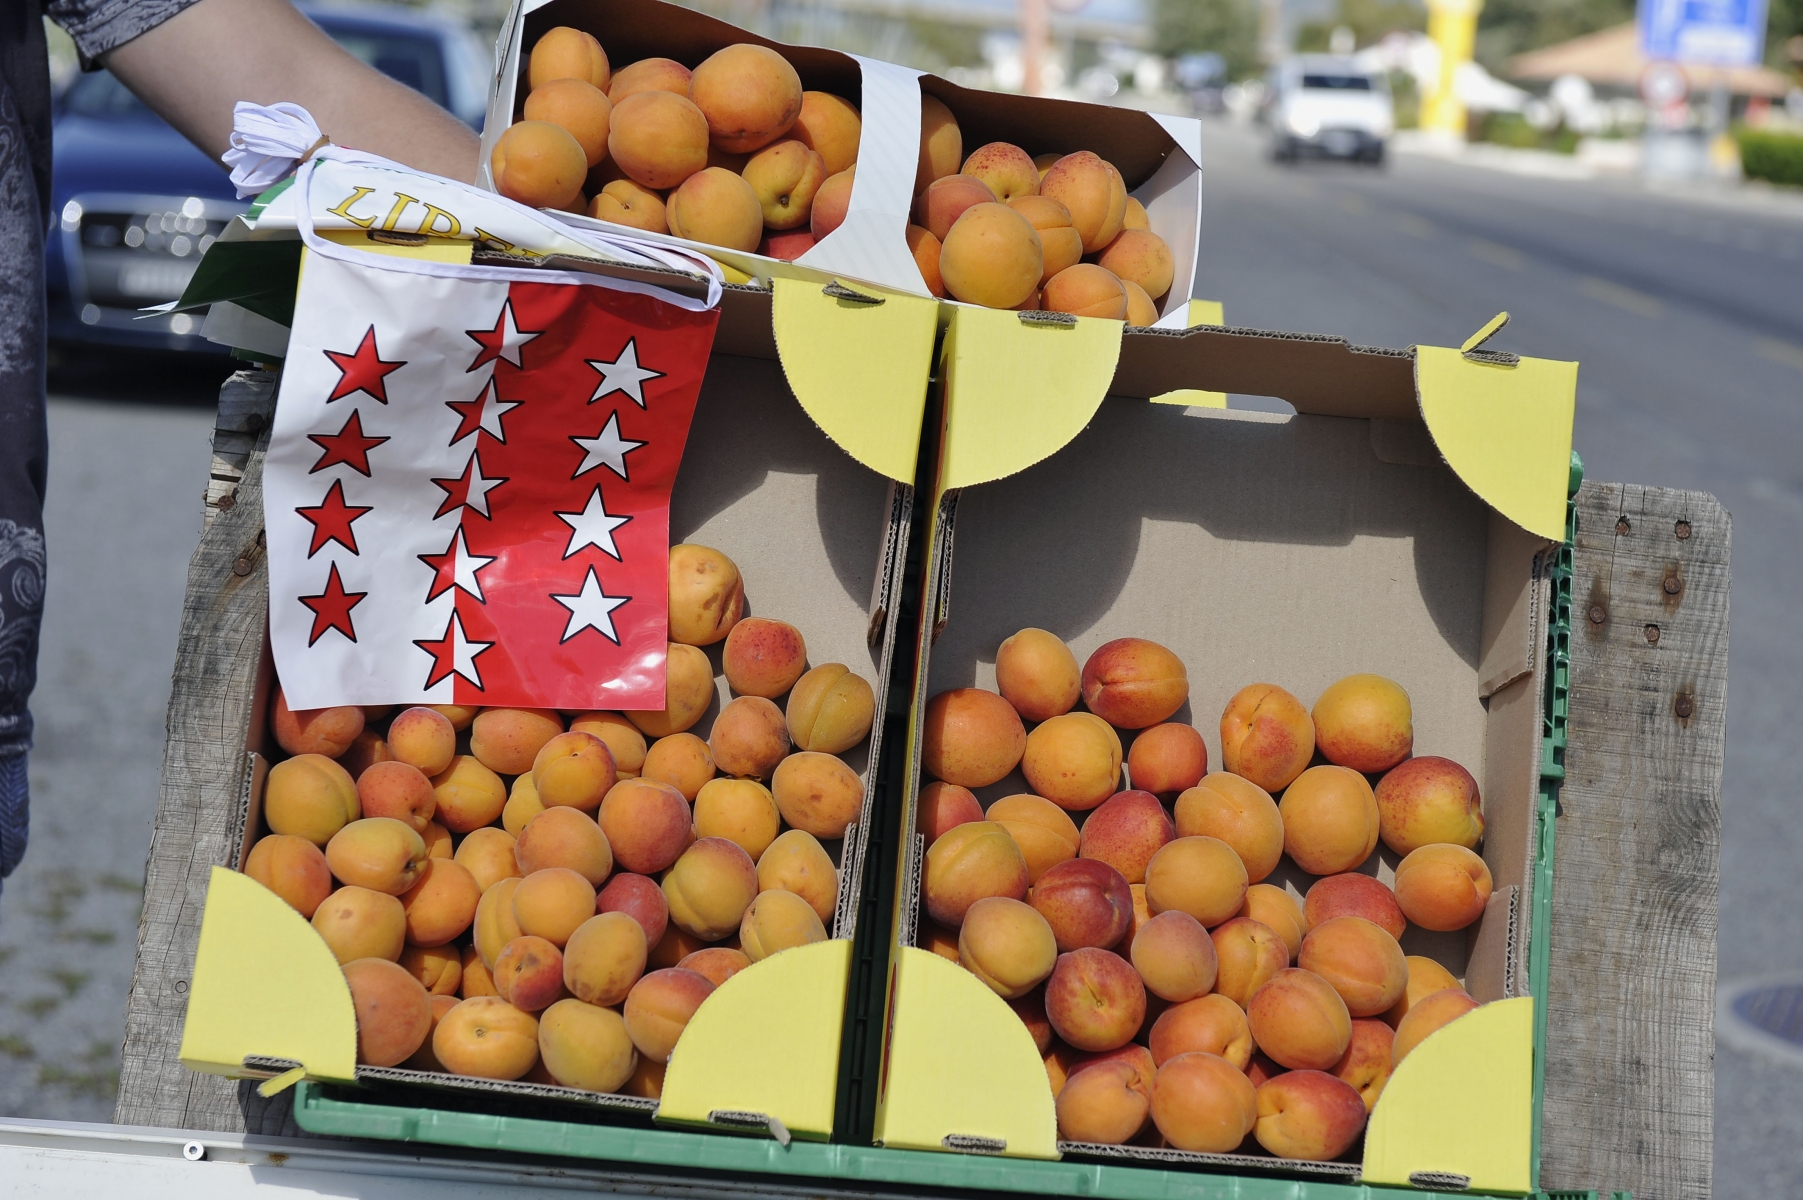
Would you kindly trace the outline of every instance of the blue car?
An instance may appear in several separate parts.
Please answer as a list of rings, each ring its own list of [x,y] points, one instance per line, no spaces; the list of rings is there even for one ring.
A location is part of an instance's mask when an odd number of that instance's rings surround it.
[[[81,74],[61,96],[54,126],[52,200],[56,221],[47,238],[49,332],[52,343],[225,352],[199,336],[202,316],[188,313],[141,317],[138,310],[180,296],[200,258],[230,220],[245,209],[223,168],[142,104],[109,72]],[[483,50],[464,27],[434,14],[383,8],[302,8],[319,27],[358,58],[419,91],[479,131],[484,116],[490,68]]]

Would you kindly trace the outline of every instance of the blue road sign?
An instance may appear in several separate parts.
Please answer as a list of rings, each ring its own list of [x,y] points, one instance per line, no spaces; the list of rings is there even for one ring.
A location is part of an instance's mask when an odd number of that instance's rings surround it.
[[[1762,59],[1766,18],[1766,0],[1639,0],[1638,18],[1643,50],[1649,60],[1702,65],[1737,66],[1757,65]]]

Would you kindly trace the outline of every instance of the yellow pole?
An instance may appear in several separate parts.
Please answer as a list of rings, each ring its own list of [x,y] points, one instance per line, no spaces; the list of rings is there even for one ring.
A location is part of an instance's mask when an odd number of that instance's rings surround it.
[[[1478,14],[1483,0],[1427,0],[1428,16],[1428,34],[1440,49],[1440,68],[1436,86],[1423,99],[1420,122],[1421,128],[1450,134],[1462,139],[1466,136],[1466,109],[1456,95],[1455,78],[1460,65],[1471,60]]]

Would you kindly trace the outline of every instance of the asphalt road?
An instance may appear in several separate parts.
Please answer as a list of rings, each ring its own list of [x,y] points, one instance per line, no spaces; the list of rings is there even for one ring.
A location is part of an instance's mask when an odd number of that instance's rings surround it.
[[[1712,490],[1735,514],[1735,581],[1719,954],[1723,979],[1803,969],[1796,866],[1803,849],[1786,762],[1803,693],[1803,624],[1791,617],[1803,573],[1803,303],[1795,283],[1803,264],[1803,204],[1728,202],[1609,184],[1530,179],[1406,156],[1382,172],[1329,165],[1275,168],[1245,132],[1211,125],[1206,133],[1205,243],[1198,293],[1225,301],[1231,324],[1341,334],[1368,345],[1457,344],[1500,309],[1515,315],[1497,346],[1581,363],[1577,441],[1590,478]],[[155,805],[167,691],[187,558],[196,540],[211,418],[208,382],[125,366],[66,381],[52,408],[49,605],[39,690],[33,850],[0,897],[0,1115],[109,1119],[144,859]],[[1722,1048],[1718,1056],[1716,1195],[1733,1198],[1785,1195],[1803,1181],[1803,1071]]]

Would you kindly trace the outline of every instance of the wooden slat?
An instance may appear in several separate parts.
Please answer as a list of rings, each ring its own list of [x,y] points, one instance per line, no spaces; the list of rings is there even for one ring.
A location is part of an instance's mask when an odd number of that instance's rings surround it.
[[[1713,1042],[1720,820],[1728,636],[1730,517],[1708,493],[1588,483],[1580,492],[1574,570],[1570,743],[1558,825],[1552,924],[1549,1024],[1541,1186],[1629,1190],[1640,1200],[1709,1197],[1712,1188]]]

